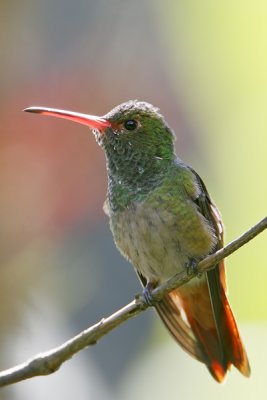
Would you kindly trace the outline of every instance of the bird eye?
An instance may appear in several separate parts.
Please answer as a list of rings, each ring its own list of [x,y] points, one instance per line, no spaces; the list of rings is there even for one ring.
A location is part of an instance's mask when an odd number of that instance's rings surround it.
[[[136,129],[138,124],[137,121],[129,119],[130,120],[125,121],[124,126],[126,130],[132,131]]]

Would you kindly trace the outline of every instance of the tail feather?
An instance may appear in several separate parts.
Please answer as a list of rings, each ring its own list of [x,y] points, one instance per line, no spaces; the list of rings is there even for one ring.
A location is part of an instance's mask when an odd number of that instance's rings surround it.
[[[222,332],[225,339],[225,349],[228,359],[244,376],[249,377],[250,375],[250,367],[247,355],[240,337],[235,319],[231,309],[227,298],[224,292],[222,294],[224,306],[224,311],[225,313],[222,322]]]
[[[185,350],[192,356],[206,365],[212,375],[218,382],[222,382],[227,372],[230,368],[232,364],[239,369],[242,374],[246,376],[250,376],[250,369],[248,359],[240,337],[236,323],[224,290],[225,288],[224,282],[220,283],[220,273],[219,268],[216,268],[217,272],[213,275],[204,274],[201,279],[196,278],[187,284],[177,289],[165,296],[163,300],[156,305],[156,309],[167,328],[175,339],[181,346]]]
[[[161,319],[175,340],[179,343],[181,347],[193,357],[202,362],[203,356],[202,352],[199,347],[194,335],[190,327],[183,319],[179,308],[173,298],[173,292],[165,296],[163,300],[156,304],[156,309]],[[175,295],[175,301],[177,298]]]

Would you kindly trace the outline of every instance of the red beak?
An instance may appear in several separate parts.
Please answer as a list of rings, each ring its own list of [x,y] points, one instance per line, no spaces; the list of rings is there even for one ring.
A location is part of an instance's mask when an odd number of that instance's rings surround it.
[[[110,122],[105,119],[101,117],[93,116],[85,114],[69,111],[57,109],[42,107],[30,107],[23,110],[23,111],[42,114],[70,120],[87,126],[92,129],[96,129],[100,131],[100,132],[111,126]]]

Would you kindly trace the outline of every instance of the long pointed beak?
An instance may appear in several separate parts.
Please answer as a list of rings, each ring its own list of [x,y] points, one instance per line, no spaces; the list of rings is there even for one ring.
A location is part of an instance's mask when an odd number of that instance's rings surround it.
[[[38,113],[44,115],[52,116],[69,120],[88,126],[92,129],[96,129],[100,131],[100,132],[111,126],[110,122],[105,119],[101,117],[94,116],[75,112],[57,109],[52,108],[40,107],[30,107],[22,110],[26,112]]]

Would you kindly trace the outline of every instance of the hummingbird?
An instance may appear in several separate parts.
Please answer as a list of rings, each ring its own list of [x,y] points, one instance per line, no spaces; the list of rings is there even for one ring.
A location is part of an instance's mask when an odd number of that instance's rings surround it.
[[[120,252],[134,267],[144,288],[144,298],[148,301],[152,289],[187,268],[193,268],[197,263],[208,255],[223,247],[223,225],[221,217],[202,180],[192,167],[184,163],[176,154],[174,144],[175,134],[157,108],[143,101],[131,100],[116,107],[102,117],[44,107],[28,107],[24,111],[67,119],[88,126],[94,133],[97,142],[105,152],[108,180],[107,198],[104,205],[104,210],[109,217],[111,229],[115,243]],[[154,305],[161,319],[177,343],[194,358],[205,364],[213,377],[219,382],[223,381],[232,364],[245,376],[250,376],[250,365],[226,293],[226,281],[224,264],[222,260],[214,269],[193,278],[187,283],[165,295],[162,300]]]

